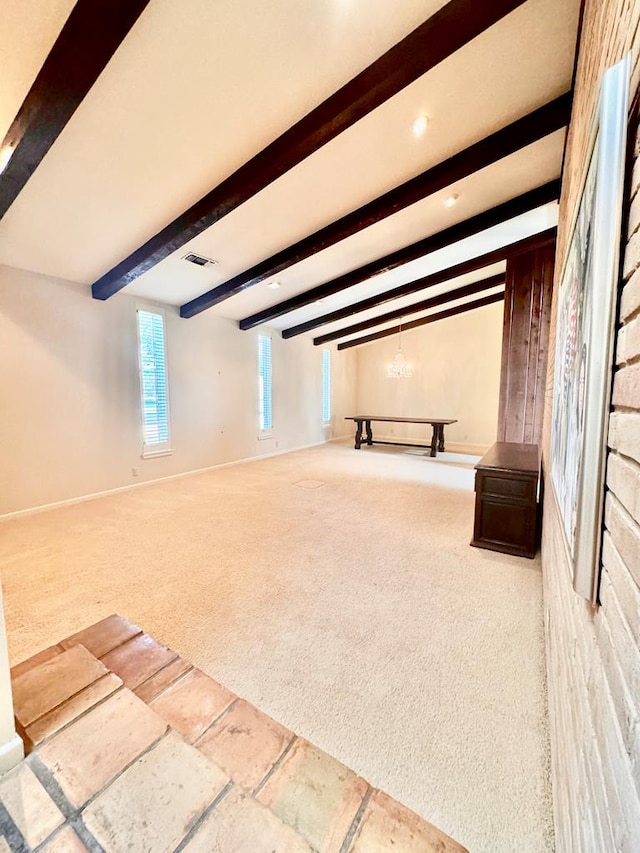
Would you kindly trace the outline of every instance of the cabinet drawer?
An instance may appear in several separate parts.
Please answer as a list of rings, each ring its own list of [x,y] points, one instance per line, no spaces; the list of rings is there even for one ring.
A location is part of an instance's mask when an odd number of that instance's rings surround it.
[[[535,500],[536,482],[530,478],[515,478],[505,477],[478,472],[476,484],[476,490],[480,496],[493,496],[513,498],[518,498],[528,502]]]

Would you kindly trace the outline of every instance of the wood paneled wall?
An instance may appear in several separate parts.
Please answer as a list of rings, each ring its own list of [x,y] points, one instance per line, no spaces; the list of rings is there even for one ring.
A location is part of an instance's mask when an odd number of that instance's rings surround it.
[[[498,430],[497,440],[502,441],[541,445],[544,412],[555,251],[555,240],[543,247],[511,258],[507,263],[504,310],[504,322]]]

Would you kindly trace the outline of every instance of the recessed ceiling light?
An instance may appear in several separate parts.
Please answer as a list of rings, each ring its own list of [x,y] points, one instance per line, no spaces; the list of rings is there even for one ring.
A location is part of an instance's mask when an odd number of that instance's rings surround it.
[[[10,145],[4,148],[0,153],[0,174],[4,171],[8,164],[14,152],[14,146]]]
[[[449,208],[453,207],[457,202],[459,197],[458,194],[452,194],[444,200],[443,205]]]
[[[268,289],[279,289],[281,286],[280,282],[276,281],[272,281],[267,284]]]
[[[429,121],[427,115],[420,115],[413,121],[412,125],[412,129],[413,135],[417,138],[421,137],[426,132],[428,125]]]

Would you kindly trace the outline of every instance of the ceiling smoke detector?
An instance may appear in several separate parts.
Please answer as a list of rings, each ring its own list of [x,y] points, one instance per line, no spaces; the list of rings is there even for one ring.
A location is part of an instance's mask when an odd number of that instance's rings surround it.
[[[189,253],[182,257],[185,260],[193,264],[201,267],[205,267],[218,264],[216,260],[211,259],[191,253]]]

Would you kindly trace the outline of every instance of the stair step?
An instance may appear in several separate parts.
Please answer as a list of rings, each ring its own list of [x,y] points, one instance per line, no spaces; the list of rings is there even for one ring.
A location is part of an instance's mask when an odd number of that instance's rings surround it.
[[[13,671],[17,721],[32,754],[0,783],[0,853],[5,841],[10,850],[30,850],[23,815],[3,792],[26,764],[37,783],[32,798],[49,797],[67,820],[45,828],[51,835],[41,853],[101,847],[108,853],[126,849],[268,853],[375,853],[392,849],[400,853],[464,853],[463,847],[413,812],[369,784],[344,765],[259,711],[122,617],[113,615],[16,666]]]

